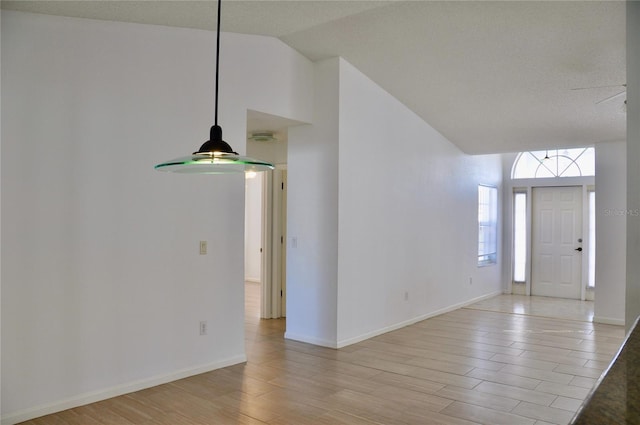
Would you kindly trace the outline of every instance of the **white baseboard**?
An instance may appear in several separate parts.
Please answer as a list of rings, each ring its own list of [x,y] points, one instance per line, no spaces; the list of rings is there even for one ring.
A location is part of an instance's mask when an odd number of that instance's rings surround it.
[[[332,341],[310,337],[303,335],[294,334],[290,332],[285,332],[284,338],[292,340],[311,344],[324,347],[331,348],[335,348],[333,349],[339,348],[334,341]]]
[[[199,374],[245,362],[246,362],[246,356],[242,355],[216,362],[198,366],[194,368],[183,369],[169,374],[157,376],[128,383],[88,393],[78,395],[70,398],[8,414],[0,419],[1,425],[12,425],[46,415],[111,398],[152,387]]]
[[[593,322],[596,323],[606,324],[613,325],[625,326],[625,319],[610,318],[598,316],[594,316],[593,318]]]

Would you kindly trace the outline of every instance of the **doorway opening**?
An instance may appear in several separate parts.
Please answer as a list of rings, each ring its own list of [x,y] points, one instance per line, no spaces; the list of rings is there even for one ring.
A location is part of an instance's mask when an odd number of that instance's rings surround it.
[[[256,319],[260,318],[260,311],[261,299],[260,295],[262,283],[263,255],[263,182],[265,178],[265,172],[258,173],[249,173],[245,174],[245,247],[244,254],[245,258],[244,265],[245,297],[245,316],[250,319]]]
[[[288,127],[302,123],[281,117],[250,110],[247,114],[247,155],[263,159],[275,165],[274,170],[245,176],[245,306],[248,314],[259,319],[278,319],[286,317],[286,283],[287,163]]]

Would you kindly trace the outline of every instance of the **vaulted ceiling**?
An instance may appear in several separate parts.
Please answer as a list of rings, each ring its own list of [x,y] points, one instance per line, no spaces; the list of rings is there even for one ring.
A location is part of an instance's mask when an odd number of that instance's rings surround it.
[[[341,55],[467,153],[477,154],[576,146],[626,139],[625,95],[613,96],[625,90],[625,3],[621,1],[506,1],[352,1],[330,0],[258,1],[224,0],[222,12],[222,31],[265,35],[277,37],[313,61]],[[2,8],[59,15],[215,30],[215,1],[6,1],[2,0]]]

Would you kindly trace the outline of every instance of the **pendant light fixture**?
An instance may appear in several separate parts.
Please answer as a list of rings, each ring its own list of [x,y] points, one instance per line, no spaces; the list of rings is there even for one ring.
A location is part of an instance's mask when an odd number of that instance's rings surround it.
[[[221,5],[221,0],[218,0],[216,58],[215,85],[215,121],[210,130],[210,138],[192,155],[171,160],[155,165],[155,170],[195,174],[221,174],[242,173],[246,171],[263,171],[275,168],[272,164],[257,159],[241,156],[231,148],[231,146],[222,139],[222,129],[218,124],[218,93],[220,37]]]

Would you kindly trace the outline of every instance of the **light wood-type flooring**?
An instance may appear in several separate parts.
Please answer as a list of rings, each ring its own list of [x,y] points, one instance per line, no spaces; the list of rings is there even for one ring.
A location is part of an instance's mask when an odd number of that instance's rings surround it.
[[[482,301],[475,303],[468,307],[475,309],[510,313],[555,318],[559,318],[592,322],[594,315],[594,302],[590,301],[572,300],[568,299],[530,296],[516,295],[501,295]]]
[[[518,314],[507,300],[512,296],[504,296],[438,316],[339,350],[329,349],[283,339],[285,320],[262,320],[258,318],[259,285],[247,284],[246,338],[248,362],[29,421],[28,425],[98,425],[102,424],[185,425],[353,425],[506,424],[567,424],[623,341],[623,327],[552,317],[561,302],[553,300],[543,317],[531,315],[531,310]],[[544,305],[545,299],[524,300]]]

